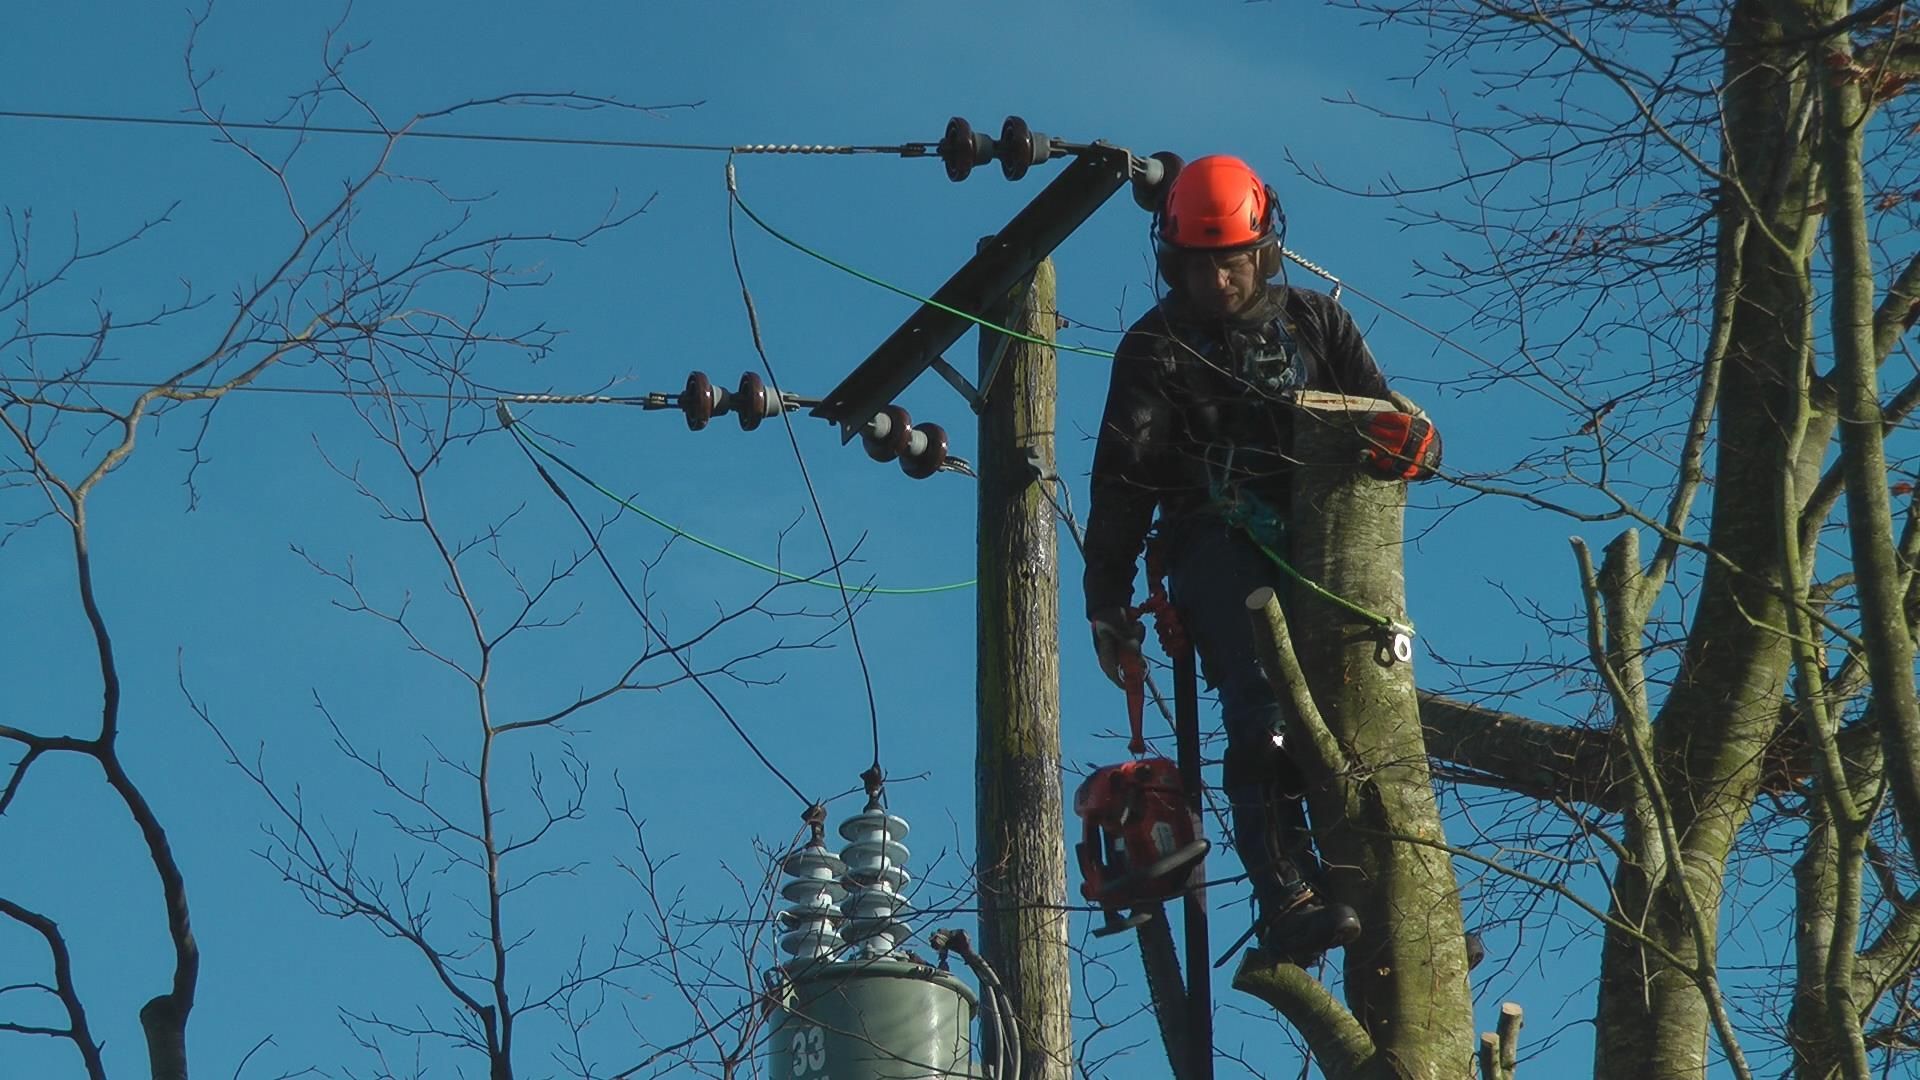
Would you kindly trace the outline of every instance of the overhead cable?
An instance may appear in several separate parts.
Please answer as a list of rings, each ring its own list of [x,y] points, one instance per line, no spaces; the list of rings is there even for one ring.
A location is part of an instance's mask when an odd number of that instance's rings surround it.
[[[847,589],[833,538],[796,433],[792,416],[783,410],[780,415],[797,465],[826,545],[830,567],[841,592],[851,642],[863,681],[869,711],[873,772],[881,773],[880,727],[876,696],[870,669],[859,635],[851,596]],[[730,198],[727,220],[727,232],[732,263],[739,285],[753,345],[766,373],[766,382],[776,396],[785,396],[762,338],[756,306],[746,280],[738,246],[733,207],[739,204],[735,168],[730,156],[725,167],[725,179]]]
[[[506,429],[525,445],[530,447],[591,488],[644,519],[695,545],[745,565],[771,574],[787,582],[838,590],[840,585],[819,575],[802,576],[736,552],[686,531],[605,487],[561,457],[542,442],[527,433],[517,421]],[[870,585],[850,585],[846,588],[854,594],[900,596],[929,595],[972,588],[977,582],[970,580],[926,587],[885,587]]]
[[[757,760],[803,803],[810,806],[814,803],[765,754],[677,647],[673,645],[634,596],[603,549],[593,529],[564,490],[533,454],[532,450],[522,441],[521,449],[538,473],[586,533],[593,550],[623,596],[649,632],[662,643],[662,647],[723,717]],[[510,418],[504,414],[501,419],[505,422]]]
[[[889,154],[904,156],[929,156],[935,143],[911,143],[888,145],[789,144],[712,144],[606,138],[453,131],[367,128],[327,125],[237,121],[199,117],[172,117],[17,110],[0,110],[0,118],[48,121],[229,130],[263,131],[299,135],[334,135],[517,144],[737,154],[820,155]]]

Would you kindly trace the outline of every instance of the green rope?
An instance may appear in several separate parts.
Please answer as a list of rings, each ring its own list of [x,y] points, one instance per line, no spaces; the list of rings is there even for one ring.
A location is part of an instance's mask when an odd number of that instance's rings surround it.
[[[729,195],[753,223],[782,243],[860,280],[968,321],[984,329],[999,333],[1019,341],[1051,348],[1058,351],[1106,359],[1115,359],[1115,352],[1084,346],[1062,344],[1012,329],[892,284],[808,247],[784,234],[759,217],[744,201],[733,181],[729,167]]]
[[[1258,549],[1284,573],[1318,597],[1384,630],[1392,631],[1403,627],[1398,621],[1371,610],[1336,593],[1304,575],[1276,550],[1270,542],[1282,535],[1283,523],[1277,512],[1264,500],[1250,493],[1225,489],[1216,483],[1212,489],[1211,505],[1228,524],[1238,527]]]
[[[541,454],[581,481],[628,510],[682,539],[738,562],[774,575],[788,582],[838,590],[840,586],[834,581],[817,576],[803,577],[730,550],[686,531],[662,519],[601,485],[521,430],[521,424],[515,423],[506,427],[524,447]],[[970,588],[977,583],[973,580],[942,585],[913,588],[893,588],[874,586],[847,586],[847,592],[874,595],[907,596],[928,595]]]
[[[1248,534],[1258,548],[1285,573],[1315,595],[1383,629],[1390,629],[1396,625],[1394,620],[1364,607],[1328,589],[1304,575],[1274,550],[1254,536],[1249,529]]]

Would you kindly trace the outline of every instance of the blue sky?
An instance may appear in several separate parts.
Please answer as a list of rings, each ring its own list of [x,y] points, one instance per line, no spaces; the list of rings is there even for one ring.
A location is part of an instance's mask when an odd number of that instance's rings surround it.
[[[418,961],[362,924],[321,919],[256,854],[270,809],[187,706],[181,676],[230,738],[373,860],[405,851],[376,816],[392,798],[336,752],[318,701],[360,748],[417,777],[436,753],[471,755],[472,693],[388,628],[339,606],[348,596],[306,562],[353,569],[368,597],[392,605],[408,595],[426,636],[459,649],[460,620],[422,537],[380,517],[322,457],[392,493],[402,477],[341,399],[244,394],[214,411],[191,510],[183,483],[198,422],[183,412],[144,432],[138,452],[97,493],[93,525],[101,593],[128,687],[124,756],[170,831],[186,872],[204,963],[192,1034],[197,1070],[225,1076],[268,1035],[244,1076],[375,1068],[335,1021],[335,1010],[445,1008]],[[726,144],[932,141],[955,113],[991,131],[1011,112],[1050,134],[1181,153],[1234,152],[1267,172],[1288,206],[1292,247],[1395,303],[1413,288],[1411,264],[1449,239],[1395,226],[1382,204],[1325,191],[1291,173],[1288,155],[1355,185],[1447,169],[1451,149],[1432,135],[1323,101],[1352,94],[1393,112],[1424,109],[1430,90],[1391,78],[1418,66],[1418,40],[1309,4],[988,4],[692,5],[363,4],[346,22],[349,83],[388,120],[507,92],[570,91],[688,109],[649,114],[496,107],[444,125],[472,130]],[[545,284],[501,298],[495,318],[562,331],[541,365],[491,356],[485,376],[516,390],[676,392],[691,367],[729,384],[756,364],[730,259],[722,155],[404,141],[391,168],[471,199],[472,230],[540,234],[586,228],[614,204],[647,212],[587,246],[533,245],[521,253]],[[194,294],[208,306],[110,339],[101,378],[162,378],[219,332],[234,293],[267,272],[293,240],[287,197],[263,170],[200,131],[0,119],[0,203],[34,215],[33,269],[53,266],[76,227],[88,244],[124,235],[172,207],[168,220],[35,303],[38,326],[87,326],[97,302],[127,318]],[[567,743],[592,769],[589,818],[555,838],[551,862],[582,869],[529,887],[516,911],[534,984],[564,963],[576,938],[603,943],[640,899],[613,860],[631,855],[630,833],[610,808],[617,772],[693,916],[737,908],[727,873],[791,837],[802,805],[753,759],[702,697],[682,687],[621,697],[584,715]],[[144,1054],[133,1012],[164,985],[162,913],[133,831],[83,762],[42,763],[0,830],[0,892],[55,915],[75,945],[77,976],[115,1073],[138,1072]],[[531,406],[519,410],[586,472],[683,528],[749,554],[815,570],[826,558],[785,435],[775,426],[688,433],[677,416],[615,407]],[[954,186],[930,159],[741,157],[741,193],[769,220],[822,250],[911,289],[930,290],[1045,183],[1046,170],[1010,185],[990,169]],[[894,809],[914,822],[916,861],[972,851],[972,594],[873,600],[858,616],[878,709]],[[1455,659],[1515,655],[1538,633],[1502,590],[1566,611],[1573,603],[1563,521],[1485,500],[1446,518],[1417,507],[1408,581],[1424,645]],[[0,108],[168,116],[188,106],[186,14],[169,5],[75,3],[15,10],[0,50]],[[801,420],[801,446],[838,543],[859,543],[859,575],[902,587],[974,576],[974,490],[963,477],[914,482]],[[15,722],[44,731],[90,732],[100,693],[63,532],[14,531],[0,552],[9,644],[0,657]],[[825,392],[912,307],[781,246],[741,221],[740,257],[779,377],[796,393]],[[721,691],[768,756],[811,797],[851,788],[871,753],[861,672],[843,634],[824,650],[776,655],[754,670],[778,684]],[[1577,424],[1518,387],[1425,397],[1422,381],[1458,379],[1476,363],[1356,300],[1351,303],[1386,371],[1436,412],[1455,467],[1491,471]],[[267,119],[316,78],[332,7],[263,2],[215,9],[198,42],[207,100],[237,119]],[[582,537],[506,436],[496,431],[457,446],[428,479],[440,520],[463,536],[524,506],[501,541],[502,560],[533,574],[581,549]],[[503,712],[550,709],[630,655],[643,633],[598,566],[585,566],[552,609],[578,616],[503,653],[492,691]],[[1057,253],[1062,312],[1091,326],[1071,338],[1103,348],[1152,301],[1143,216],[1122,196]],[[1122,701],[1100,677],[1077,622],[1079,562],[1063,539],[1063,715],[1070,763],[1116,759]],[[645,578],[656,609],[678,630],[751,600],[765,578],[707,553],[676,545]],[[371,255],[396,258],[457,212],[416,184],[380,182],[367,195],[359,238]],[[1099,360],[1062,355],[1059,455],[1079,503],[1106,376]],[[291,201],[310,211],[371,163],[369,141],[320,137],[293,158]],[[1506,973],[1482,992],[1487,1015],[1522,976],[1543,1034],[1585,1015],[1591,991],[1564,971]],[[901,400],[972,457],[974,436],[959,398],[929,377]],[[65,1046],[15,1037],[0,1044],[0,1077],[78,1075]],[[607,533],[608,553],[635,584],[666,537],[629,516]],[[557,776],[563,740],[548,732],[505,751],[503,784],[524,814],[528,756]],[[641,985],[617,1006],[656,1039],[688,1024],[662,985]],[[1286,1075],[1295,1059],[1273,1027],[1233,1014],[1221,1034]],[[34,941],[0,929],[0,982],[38,969]],[[763,646],[795,624],[758,621],[728,631],[708,655]],[[598,1061],[618,1068],[631,1057],[617,1010],[596,1027]],[[1577,1024],[1546,1058],[1579,1070],[1588,1038]],[[457,873],[438,880],[444,924],[466,919]],[[475,575],[494,615],[510,602],[506,580],[482,566]],[[54,446],[68,468],[99,451],[74,433]],[[1112,1075],[1159,1075],[1162,1061],[1149,1046]],[[475,1067],[426,1042],[430,1076]],[[271,385],[330,385],[325,370],[270,373]],[[1409,299],[1409,313],[1448,326],[1460,311]],[[25,517],[31,492],[10,491],[4,519]],[[364,123],[336,99],[320,122]],[[776,599],[830,613],[830,594]],[[1244,909],[1229,907],[1214,925],[1230,938]],[[615,509],[575,486],[590,517]],[[249,137],[269,156],[289,139]],[[559,1067],[529,1052],[527,1075]],[[37,362],[72,362],[53,342]]]

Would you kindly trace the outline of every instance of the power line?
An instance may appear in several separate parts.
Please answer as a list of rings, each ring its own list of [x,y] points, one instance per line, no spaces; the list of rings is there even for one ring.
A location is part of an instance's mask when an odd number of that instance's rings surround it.
[[[463,131],[418,131],[308,124],[295,125],[200,118],[7,110],[0,110],[0,118],[63,122],[231,130],[263,131],[300,135],[316,134],[534,145],[737,154],[822,155],[889,154],[912,157],[929,156],[935,143],[912,143],[889,145],[784,144],[713,144],[603,138],[507,134]]]
[[[735,185],[730,183],[731,199],[752,222],[778,241],[806,255],[867,283],[971,322],[985,330],[996,332],[1012,339],[1052,348],[1058,351],[1111,360],[1117,357],[1113,351],[1093,347],[1054,343],[1004,327],[975,314],[958,309],[894,284],[829,256],[785,234],[758,216],[744,201]],[[1333,296],[1337,300],[1341,291],[1350,291],[1383,311],[1497,373],[1518,380],[1522,385],[1562,407],[1569,404],[1542,387],[1534,385],[1526,376],[1512,372],[1472,349],[1336,276],[1330,271],[1290,249],[1282,248],[1284,257],[1333,284]],[[1576,411],[1586,411],[1585,406],[1572,399]]]
[[[841,562],[796,434],[791,414],[781,409],[781,415],[790,445],[823,535],[833,573],[841,593],[851,642],[863,680],[869,711],[873,772],[881,773],[880,729],[876,697],[869,665],[860,640],[851,597],[841,571]],[[730,252],[749,324],[751,339],[767,375],[767,382],[775,395],[782,395],[781,386],[763,342],[756,308],[744,274],[738,247],[733,207],[739,204],[734,165],[730,157],[726,166],[726,184],[730,197],[727,221]]]
[[[869,585],[846,586],[842,583],[824,580],[820,574],[802,576],[738,553],[688,532],[655,515],[597,482],[554,452],[539,440],[526,433],[518,422],[509,423],[503,415],[502,420],[509,432],[582,482],[631,512],[689,542],[743,564],[769,573],[787,582],[831,589],[845,589],[860,595],[917,596],[956,591],[972,587],[977,583],[973,579],[941,585],[920,587],[884,587]]]
[[[718,711],[755,757],[791,792],[805,804],[810,806],[814,803],[767,757],[706,682],[652,620],[628,588],[602,547],[593,529],[565,491],[539,461],[525,442],[516,442],[528,460],[586,533],[594,552],[622,594],[648,631],[661,642],[663,647]]]
[[[48,121],[278,132],[288,134],[318,134],[513,144],[737,154],[820,155],[891,154],[906,157],[930,157],[939,144],[924,142],[882,145],[852,144],[715,144],[583,137],[524,135],[460,131],[416,131],[306,124],[295,125],[196,118],[11,110],[0,110],[0,118]],[[759,217],[732,189],[733,201],[754,223],[782,243],[868,283],[957,316],[1012,338],[1050,346],[1060,351],[1113,360],[1111,350],[1039,341],[969,313],[955,309],[842,263],[787,236]],[[1350,291],[1378,308],[1500,375],[1516,378],[1529,389],[1555,403],[1582,411],[1587,408],[1576,399],[1565,402],[1541,387],[1357,287],[1291,249],[1281,249],[1284,257],[1333,284],[1336,300],[1341,291]]]
[[[695,545],[793,583],[835,589],[845,588],[859,595],[917,596],[964,590],[977,584],[973,579],[937,585],[916,587],[848,586],[824,580],[818,575],[799,575],[736,552],[683,529],[610,490],[525,433],[518,424],[509,425],[507,430],[599,493],[646,520]],[[481,403],[477,395],[308,387],[261,386],[250,384],[232,388],[229,392],[275,393],[279,394],[431,401],[464,401]],[[645,405],[647,397],[580,394],[506,393],[495,396],[495,403],[524,404],[592,404]],[[49,385],[151,389],[157,384],[130,380],[64,379]]]
[[[186,394],[219,389],[222,393],[257,393],[445,402],[460,401],[482,404],[490,400],[504,400],[516,404],[607,404],[637,406],[646,404],[646,395],[634,396],[590,394],[516,393],[490,393],[484,396],[474,393],[440,393],[379,389],[360,390],[319,387],[269,386],[249,383],[231,387],[196,385],[180,385],[171,388]],[[168,385],[164,382],[83,378],[55,378],[41,383],[42,390],[67,386],[150,390]],[[0,377],[0,384],[34,381]]]
[[[781,243],[862,281],[975,324],[985,330],[996,332],[1008,339],[1042,346],[1060,351],[1111,360],[1115,358],[1115,352],[1092,347],[1058,343],[1000,325],[992,321],[899,286],[833,258],[786,235],[757,215],[741,196],[729,165],[729,192],[732,202],[756,225]]]

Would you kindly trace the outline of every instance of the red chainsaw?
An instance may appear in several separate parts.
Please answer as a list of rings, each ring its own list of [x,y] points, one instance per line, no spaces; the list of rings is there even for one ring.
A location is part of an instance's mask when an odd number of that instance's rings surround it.
[[[1162,757],[1147,757],[1143,731],[1145,664],[1140,654],[1122,658],[1121,669],[1127,695],[1130,727],[1129,751],[1135,760],[1096,769],[1079,787],[1074,798],[1074,812],[1082,819],[1084,832],[1075,850],[1082,874],[1082,897],[1101,905],[1107,921],[1092,933],[1102,937],[1141,926],[1153,918],[1153,906],[1184,893],[1211,846],[1201,835],[1201,822],[1189,806],[1176,762]]]

